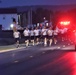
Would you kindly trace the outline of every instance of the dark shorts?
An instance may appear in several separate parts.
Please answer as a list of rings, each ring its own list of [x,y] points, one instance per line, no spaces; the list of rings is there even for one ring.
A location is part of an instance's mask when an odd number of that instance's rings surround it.
[[[54,37],[52,36],[48,36],[48,39],[52,39]]]
[[[30,40],[30,36],[25,36],[24,39],[26,40]]]
[[[15,38],[15,42],[20,41],[20,38]]]
[[[34,40],[34,36],[32,36],[31,35],[30,40]]]
[[[43,35],[42,38],[43,39],[47,38],[48,36],[47,35]]]
[[[56,38],[59,36],[57,35],[52,36],[55,38]]]
[[[39,38],[39,36],[35,36],[35,39]]]
[[[39,39],[39,36],[34,36],[34,38],[35,42],[38,37]]]
[[[41,38],[43,36],[39,35],[38,38]]]

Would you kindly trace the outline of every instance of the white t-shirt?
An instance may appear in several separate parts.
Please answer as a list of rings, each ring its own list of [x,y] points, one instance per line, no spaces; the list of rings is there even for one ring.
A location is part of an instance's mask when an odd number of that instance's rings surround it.
[[[57,29],[53,31],[54,35],[58,35],[58,30]]]
[[[23,36],[29,36],[30,32],[29,30],[24,30],[23,34],[25,35]]]
[[[35,36],[38,36],[39,34],[39,30],[37,29],[38,30],[34,30]]]
[[[47,29],[42,29],[42,35],[47,35]]]
[[[53,30],[48,30],[48,36],[52,36],[53,32]]]
[[[34,30],[31,30],[30,32],[30,36],[34,36]]]
[[[18,32],[14,32],[13,34],[14,38],[19,38],[20,32],[16,31]]]

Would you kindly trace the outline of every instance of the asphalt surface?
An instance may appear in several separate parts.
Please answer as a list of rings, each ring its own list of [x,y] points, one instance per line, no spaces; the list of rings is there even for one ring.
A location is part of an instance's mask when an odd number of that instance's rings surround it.
[[[0,75],[76,75],[76,51],[74,49],[74,45],[65,45],[65,47],[63,43],[62,45],[53,45],[50,47],[46,46],[48,47],[44,47],[41,45],[35,46],[27,48],[20,48],[13,50],[2,52],[0,54]]]

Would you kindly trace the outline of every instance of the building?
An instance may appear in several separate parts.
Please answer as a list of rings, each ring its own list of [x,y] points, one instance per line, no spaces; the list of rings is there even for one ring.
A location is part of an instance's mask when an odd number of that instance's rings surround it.
[[[75,9],[76,7],[76,2],[73,0],[71,1],[67,0],[69,1],[64,1],[64,2],[60,0],[15,0],[17,1],[13,0],[7,0],[9,1],[5,0],[0,0],[0,12],[1,16],[3,13],[3,15],[8,14],[17,14],[17,18],[18,24],[22,26],[23,27],[30,26],[34,23],[33,20],[35,18],[37,17],[35,17],[33,18],[33,10],[35,13],[36,10],[41,8],[42,9],[52,11],[54,13],[57,11],[66,11],[71,9]],[[51,13],[49,18],[51,18],[53,16]],[[42,16],[45,17],[45,16],[46,15]],[[40,19],[39,17],[38,19]],[[5,17],[4,18],[5,20]]]

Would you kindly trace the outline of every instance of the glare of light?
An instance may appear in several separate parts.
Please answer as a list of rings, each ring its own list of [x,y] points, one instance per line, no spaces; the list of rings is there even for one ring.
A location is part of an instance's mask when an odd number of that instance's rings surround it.
[[[60,49],[60,47],[57,48]]]
[[[65,22],[62,24],[66,25],[69,23]]]
[[[18,26],[18,21],[17,24]]]
[[[70,21],[61,21],[60,24],[63,25],[69,25],[70,23]]]
[[[10,27],[13,28],[14,26],[15,25],[11,24]]]
[[[20,15],[18,15],[19,19],[20,21]]]
[[[70,21],[66,22],[69,24],[70,24]]]
[[[37,23],[37,26],[39,26],[39,23]]]
[[[63,23],[64,22],[60,22],[61,26]]]
[[[47,26],[50,24],[46,23],[46,27]]]
[[[76,30],[73,30],[74,33]]]
[[[65,47],[65,45],[62,46]]]
[[[44,17],[43,19],[45,20],[47,18]]]
[[[69,25],[70,24],[70,20],[69,22],[65,22],[62,24],[66,25]]]
[[[70,43],[67,44],[70,45]]]
[[[42,27],[42,24],[40,24],[40,27]]]

